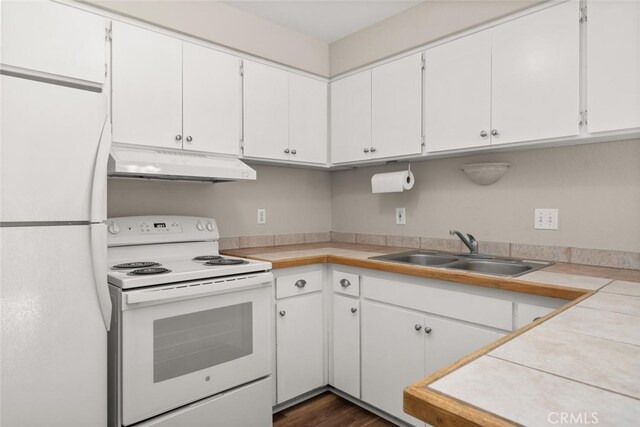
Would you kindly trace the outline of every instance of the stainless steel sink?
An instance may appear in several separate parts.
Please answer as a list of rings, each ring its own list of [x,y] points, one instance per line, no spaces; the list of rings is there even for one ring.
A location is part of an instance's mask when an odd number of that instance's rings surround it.
[[[525,273],[534,269],[534,267],[523,262],[509,261],[485,260],[466,260],[449,265],[448,268],[463,270],[480,273],[504,276],[513,276]]]
[[[473,254],[452,254],[444,252],[415,250],[417,251],[405,252],[371,257],[370,259],[376,260],[423,266],[437,268],[461,270],[483,274],[513,277],[526,273],[534,271],[552,264],[547,262],[528,261]]]
[[[448,256],[426,253],[400,253],[375,258],[390,261],[427,266],[438,266],[455,262],[457,262],[460,258],[453,256]]]

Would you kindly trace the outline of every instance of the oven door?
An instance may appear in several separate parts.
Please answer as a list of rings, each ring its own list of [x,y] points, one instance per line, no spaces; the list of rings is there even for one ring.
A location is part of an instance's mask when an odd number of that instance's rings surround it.
[[[269,302],[273,277],[270,272],[250,275],[162,286],[124,292],[122,320],[122,420],[124,425],[129,425],[270,374],[271,367]]]

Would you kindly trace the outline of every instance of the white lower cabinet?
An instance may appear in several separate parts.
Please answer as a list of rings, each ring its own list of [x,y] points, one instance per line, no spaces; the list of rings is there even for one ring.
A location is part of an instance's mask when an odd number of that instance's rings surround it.
[[[331,384],[336,388],[355,397],[360,398],[360,301],[349,297],[334,295],[333,300],[333,332],[332,336],[333,350],[333,374]]]
[[[277,385],[277,403],[279,404],[317,388],[325,385],[324,374],[324,333],[323,310],[323,297],[321,291],[278,301],[276,305]]]
[[[424,315],[367,301],[362,304],[362,334],[361,338],[362,364],[362,400],[388,413],[409,423],[421,426],[425,424],[403,412],[403,389],[425,376]]]

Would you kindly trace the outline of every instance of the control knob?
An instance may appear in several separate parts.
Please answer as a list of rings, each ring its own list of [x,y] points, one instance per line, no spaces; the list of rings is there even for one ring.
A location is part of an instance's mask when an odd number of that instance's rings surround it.
[[[207,230],[211,232],[214,231],[214,227],[212,223],[210,222],[208,222],[206,226]]]
[[[196,225],[197,230],[202,231],[203,231],[205,227],[204,228],[204,224],[200,221],[198,221]]]
[[[110,223],[108,227],[108,230],[109,234],[115,235],[119,233],[120,231],[120,227],[115,223]]]

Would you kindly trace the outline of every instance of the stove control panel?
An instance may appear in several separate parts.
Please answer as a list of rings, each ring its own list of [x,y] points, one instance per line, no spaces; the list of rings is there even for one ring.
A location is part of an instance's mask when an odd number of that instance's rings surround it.
[[[108,238],[108,246],[121,246],[128,245],[207,241],[218,240],[219,236],[217,225],[214,219],[208,218],[181,216],[133,216],[129,217],[108,218],[107,222]]]

